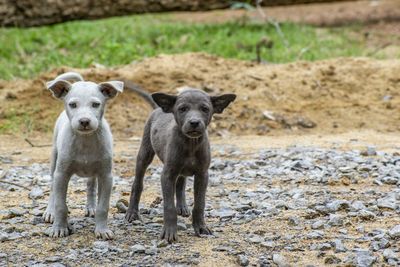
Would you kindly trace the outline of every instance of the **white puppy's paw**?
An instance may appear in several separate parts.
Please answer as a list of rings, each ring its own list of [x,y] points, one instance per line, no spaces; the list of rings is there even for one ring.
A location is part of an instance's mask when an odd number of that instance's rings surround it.
[[[43,213],[42,217],[45,222],[49,223],[53,223],[55,218],[54,212],[48,211],[47,210]]]
[[[114,238],[114,233],[110,230],[107,228],[102,228],[100,229],[96,227],[95,232],[96,237],[105,240],[109,240]]]
[[[63,227],[51,226],[47,231],[48,236],[56,238],[62,237],[66,237],[70,235],[70,229],[67,227]]]
[[[85,217],[95,217],[95,212],[96,208],[90,207],[87,206],[85,209]]]

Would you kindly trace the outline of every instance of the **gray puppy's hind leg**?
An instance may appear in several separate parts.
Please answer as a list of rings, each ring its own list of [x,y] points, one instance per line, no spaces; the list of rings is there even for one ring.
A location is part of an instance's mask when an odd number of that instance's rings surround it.
[[[142,141],[137,158],[134,183],[133,183],[131,191],[129,207],[126,213],[125,219],[129,222],[136,220],[140,220],[139,211],[139,205],[141,194],[143,190],[143,181],[146,170],[148,166],[152,161],[155,155],[155,153],[152,147],[150,137],[150,126],[146,124],[143,136]]]
[[[85,211],[85,216],[88,217],[94,217],[95,215],[96,207],[96,203],[97,183],[97,178],[88,178],[87,183],[87,201]]]
[[[183,216],[183,217],[187,217],[190,216],[190,211],[186,203],[185,196],[186,181],[186,177],[184,176],[179,176],[176,183],[176,206],[177,214]]]
[[[53,147],[51,154],[50,165],[51,185],[50,191],[50,195],[47,207],[42,217],[45,222],[52,223],[54,222],[55,211],[54,202],[54,189],[53,191],[54,185],[54,174],[57,158],[57,151],[55,147]]]

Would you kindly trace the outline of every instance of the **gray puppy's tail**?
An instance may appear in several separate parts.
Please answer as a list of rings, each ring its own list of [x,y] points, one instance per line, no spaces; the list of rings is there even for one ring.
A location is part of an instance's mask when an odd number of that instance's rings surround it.
[[[140,86],[131,82],[124,80],[123,79],[124,85],[124,89],[132,91],[136,93],[140,96],[148,103],[151,105],[153,109],[156,109],[158,106],[153,100],[149,92]]]

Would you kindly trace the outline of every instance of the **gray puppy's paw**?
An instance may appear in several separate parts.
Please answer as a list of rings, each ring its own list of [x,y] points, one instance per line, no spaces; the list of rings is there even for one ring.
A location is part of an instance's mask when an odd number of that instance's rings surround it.
[[[212,232],[205,224],[197,225],[193,224],[194,232],[195,230],[195,235],[199,237],[203,234],[210,235],[212,234]]]
[[[140,220],[140,216],[139,216],[138,212],[134,211],[129,211],[129,209],[126,213],[125,218],[126,221],[131,222],[136,220]]]
[[[164,226],[162,230],[162,232],[160,238],[163,239],[167,240],[170,243],[176,242],[178,240],[176,227],[170,227]]]
[[[177,214],[183,217],[189,217],[191,213],[188,207],[187,206],[179,207],[177,205],[176,210],[177,210]]]

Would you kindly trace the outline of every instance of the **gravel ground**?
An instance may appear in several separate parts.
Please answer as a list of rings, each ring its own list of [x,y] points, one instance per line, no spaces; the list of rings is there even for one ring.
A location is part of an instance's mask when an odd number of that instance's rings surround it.
[[[49,163],[34,163],[29,158],[24,159],[21,150],[0,154],[0,172],[4,177],[0,179],[14,184],[0,183],[0,266],[18,265],[39,266],[79,266],[102,265],[125,266],[183,265],[216,266],[319,266],[332,264],[353,266],[400,265],[400,156],[398,152],[385,153],[367,144],[364,149],[345,150],[340,143],[334,143],[330,149],[311,146],[290,146],[279,149],[266,147],[251,153],[242,151],[235,145],[213,145],[213,158],[210,170],[210,181],[207,195],[206,222],[215,231],[212,236],[195,237],[189,218],[178,218],[179,243],[169,244],[158,239],[162,224],[162,203],[159,178],[161,170],[161,162],[155,161],[149,169],[141,204],[142,221],[136,221],[132,224],[124,222],[125,201],[129,198],[131,175],[138,145],[126,146],[126,151],[116,154],[115,175],[115,185],[112,197],[109,221],[110,227],[116,234],[116,239],[109,241],[97,240],[94,236],[94,219],[83,217],[85,202],[85,178],[71,178],[68,197],[69,219],[75,233],[64,239],[48,238],[45,233],[49,225],[42,221],[41,216],[45,209],[49,193]],[[188,178],[187,195],[189,206],[193,204],[193,178]],[[18,154],[21,159],[17,163],[13,160]]]

